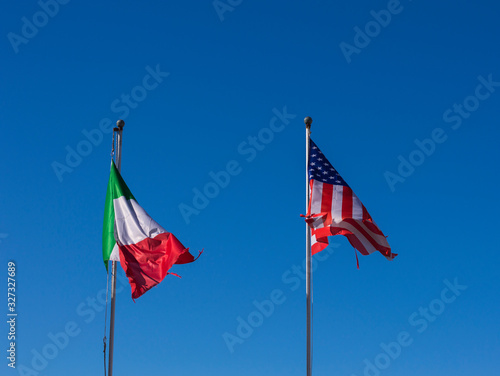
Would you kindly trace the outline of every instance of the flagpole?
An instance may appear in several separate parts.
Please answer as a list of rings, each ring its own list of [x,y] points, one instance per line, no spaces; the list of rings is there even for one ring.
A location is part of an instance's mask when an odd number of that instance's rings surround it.
[[[311,261],[312,257],[311,248],[311,230],[309,224],[306,223],[306,294],[307,316],[307,376],[312,376],[312,272]],[[307,117],[303,120],[306,126],[306,213],[309,207],[310,190],[309,177],[309,158],[310,138],[312,119],[311,117]]]
[[[113,376],[113,361],[114,339],[114,328],[115,314],[116,292],[116,283],[117,261],[112,261],[112,268],[111,291],[110,323],[109,348],[108,376]],[[116,156],[115,158],[116,162],[116,166],[119,172],[121,172],[121,159],[122,137],[123,128],[125,123],[123,120],[117,120],[117,128],[113,129],[114,133],[116,130],[117,139]]]

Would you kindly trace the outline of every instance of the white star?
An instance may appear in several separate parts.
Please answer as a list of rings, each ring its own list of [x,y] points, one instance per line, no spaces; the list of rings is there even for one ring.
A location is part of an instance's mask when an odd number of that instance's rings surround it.
[[[317,154],[313,154],[310,156],[315,157],[317,156]]]
[[[317,163],[314,162],[312,162],[311,165],[313,166]]]
[[[322,167],[318,167],[318,170],[322,170]]]
[[[322,161],[323,159],[322,158],[318,158],[318,161]]]
[[[329,173],[327,171],[323,171],[323,175],[324,173],[325,175]]]

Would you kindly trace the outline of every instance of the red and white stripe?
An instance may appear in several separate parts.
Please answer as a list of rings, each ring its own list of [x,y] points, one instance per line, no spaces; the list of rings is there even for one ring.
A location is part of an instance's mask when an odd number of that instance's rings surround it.
[[[310,199],[307,220],[311,228],[312,255],[328,247],[328,236],[339,235],[346,236],[351,245],[365,256],[379,250],[387,259],[392,260],[397,254],[392,254],[391,249],[384,235],[375,223],[360,200],[348,186],[327,184],[316,180],[310,179]]]

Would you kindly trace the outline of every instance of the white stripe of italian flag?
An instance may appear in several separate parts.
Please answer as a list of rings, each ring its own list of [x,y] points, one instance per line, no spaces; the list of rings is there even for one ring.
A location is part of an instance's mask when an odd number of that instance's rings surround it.
[[[147,213],[137,202],[124,181],[113,162],[112,162],[106,197],[103,231],[103,258],[107,269],[109,260],[115,261],[119,260],[130,282],[132,289],[132,298],[135,299],[162,281],[168,273],[173,264],[182,264],[191,262],[195,259],[173,234],[168,232],[150,217]]]

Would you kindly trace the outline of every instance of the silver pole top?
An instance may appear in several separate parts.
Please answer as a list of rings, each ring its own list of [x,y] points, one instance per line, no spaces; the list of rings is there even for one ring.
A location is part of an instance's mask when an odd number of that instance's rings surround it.
[[[125,124],[124,120],[121,120],[121,119],[117,121],[116,124],[119,129],[119,130],[123,130],[123,128]]]
[[[312,118],[308,116],[308,118],[307,116],[304,120],[304,122],[306,126],[306,128],[310,128],[313,120],[312,119]]]

